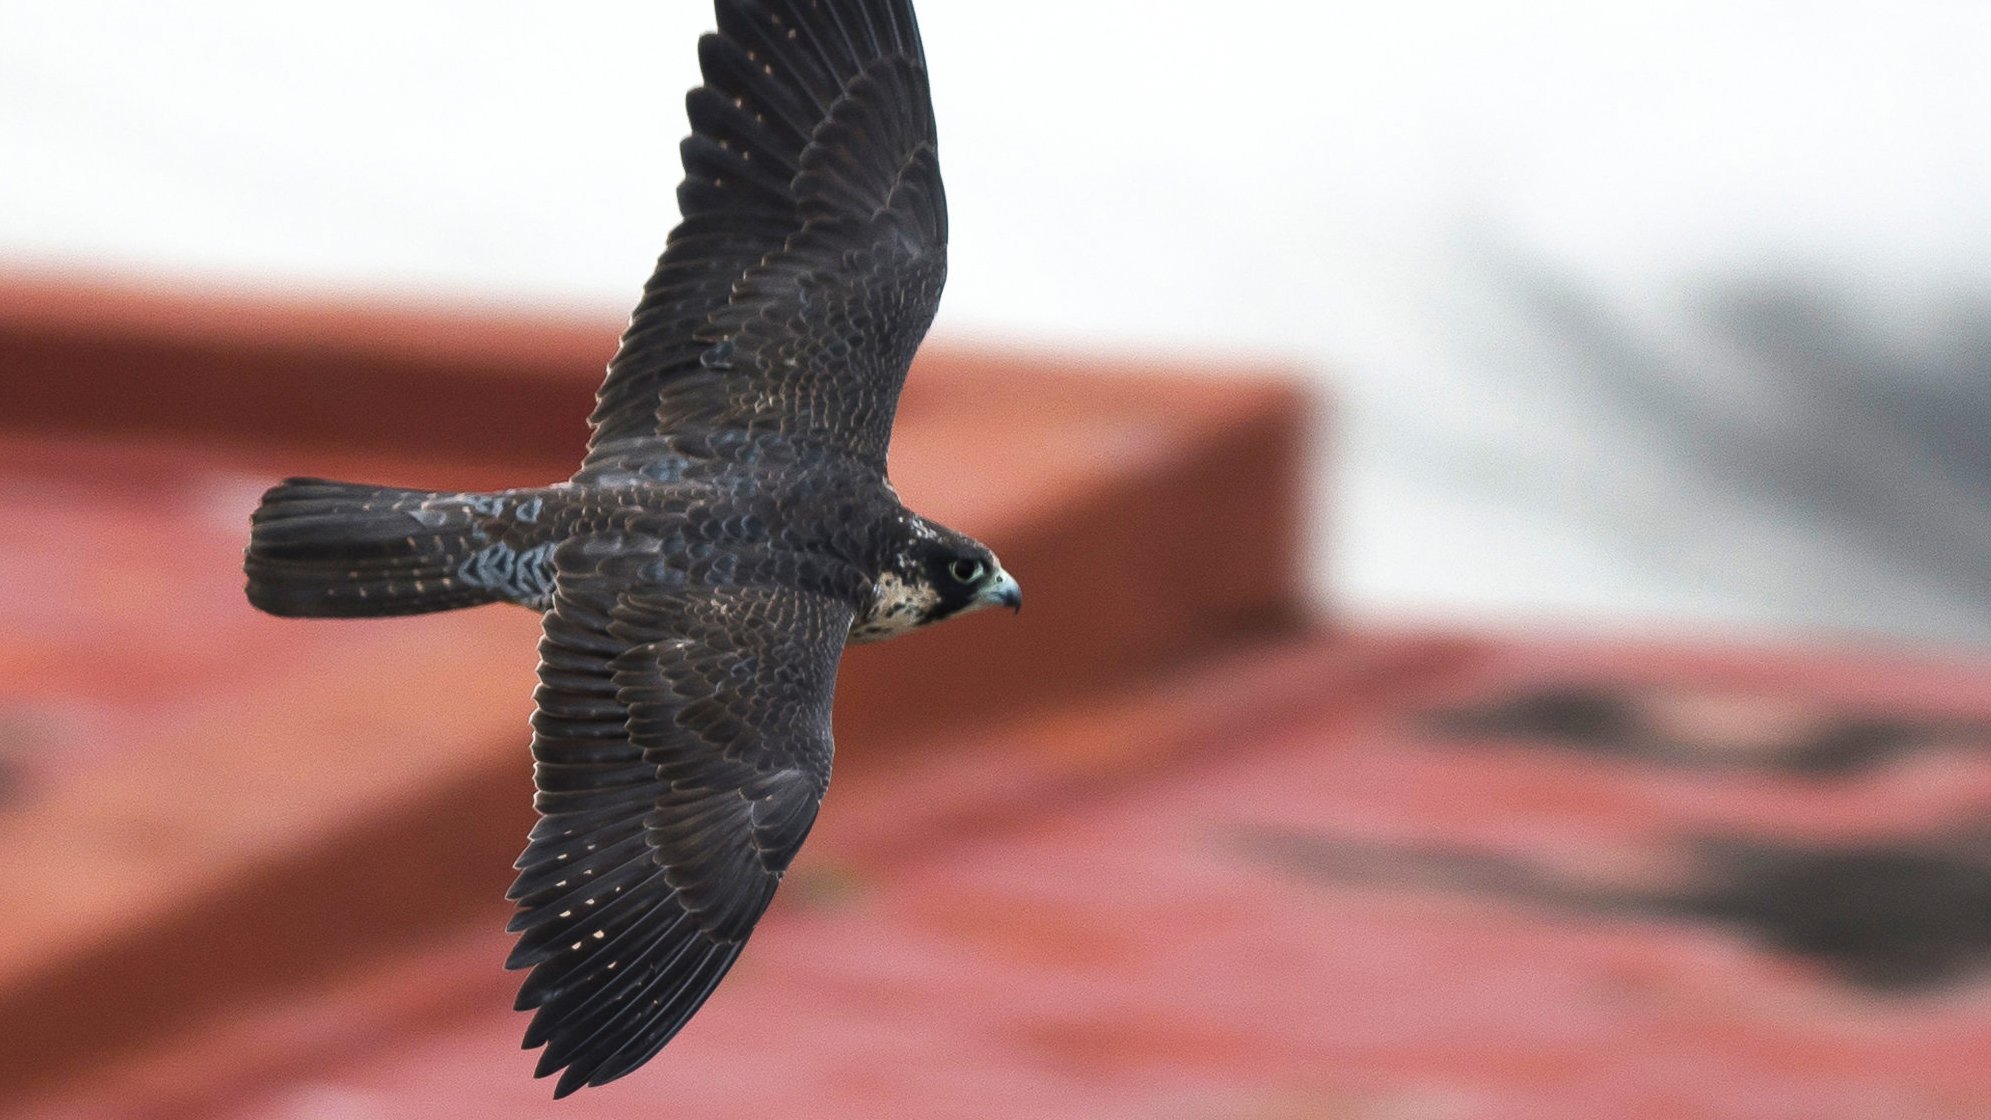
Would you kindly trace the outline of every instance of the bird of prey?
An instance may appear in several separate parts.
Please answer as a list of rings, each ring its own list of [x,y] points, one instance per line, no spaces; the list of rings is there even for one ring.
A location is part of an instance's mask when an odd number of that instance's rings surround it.
[[[716,0],[718,30],[698,43],[703,83],[686,98],[693,133],[682,144],[681,214],[599,389],[586,456],[569,482],[495,493],[446,493],[293,478],[269,491],[254,516],[245,562],[248,600],[268,613],[299,618],[404,615],[506,601],[544,612],[532,740],[539,820],[517,865],[514,968],[529,968],[517,1006],[535,1010],[524,1044],[544,1047],[536,1074],[560,1072],[556,1096],[623,1076],[653,1056],[680,1030],[732,965],[813,823],[830,775],[832,683],[846,642],[880,640],[989,605],[1020,607],[1020,588],[985,545],[907,510],[886,478],[887,448],[901,386],[942,293],[947,223],[923,50],[910,0]]]

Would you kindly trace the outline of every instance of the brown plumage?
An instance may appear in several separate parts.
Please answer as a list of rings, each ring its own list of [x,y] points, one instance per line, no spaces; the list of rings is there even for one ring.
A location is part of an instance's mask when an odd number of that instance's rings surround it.
[[[937,305],[945,273],[946,219],[922,49],[909,0],[717,0],[719,31],[698,44],[705,84],[691,92],[677,226],[610,365],[582,469],[566,484],[494,494],[432,493],[294,478],[271,491],[255,515],[246,565],[253,604],[291,617],[406,614],[503,601],[545,610],[532,745],[541,817],[517,866],[514,968],[530,968],[518,1006],[536,1010],[525,1043],[545,1046],[537,1073],[561,1072],[555,1095],[622,1076],[654,1055],[689,1019],[730,967],[812,824],[830,775],[833,678],[846,641],[882,639],[987,604],[1018,606],[1021,593],[985,546],[907,511],[885,480],[885,458],[900,386]]]

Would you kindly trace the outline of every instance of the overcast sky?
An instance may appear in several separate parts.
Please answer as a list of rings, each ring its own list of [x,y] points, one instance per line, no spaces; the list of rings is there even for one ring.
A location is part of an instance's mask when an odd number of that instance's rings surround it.
[[[1332,473],[1321,469],[1320,587],[1366,614],[1663,621],[1674,626],[1859,631],[1983,640],[1990,636],[1991,512],[1980,456],[1939,420],[1981,404],[1991,299],[1991,5],[1959,2],[1432,2],[1348,5],[1257,0],[1193,4],[1155,0],[929,0],[922,7],[953,220],[952,273],[936,334],[1297,362],[1344,401]],[[684,90],[696,82],[694,39],[713,22],[707,3],[122,3],[0,1],[0,258],[439,298],[495,297],[621,313],[631,301],[672,222]],[[1934,419],[1894,425],[1903,406]]]

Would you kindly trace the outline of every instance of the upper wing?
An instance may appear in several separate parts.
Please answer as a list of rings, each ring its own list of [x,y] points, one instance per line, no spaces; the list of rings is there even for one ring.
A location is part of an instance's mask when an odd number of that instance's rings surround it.
[[[774,430],[828,443],[883,464],[899,388],[937,306],[945,274],[946,217],[923,54],[910,0],[717,0],[718,31],[699,43],[704,83],[686,98],[694,133],[681,146],[686,175],[678,191],[682,216],[613,358],[594,413],[590,460],[613,455],[617,441],[695,426]]]
[[[836,670],[853,612],[849,606],[808,592],[759,587],[632,591],[626,580],[563,568],[544,625],[533,744],[540,819],[522,856],[511,896],[522,907],[511,928],[522,935],[507,966],[533,968],[518,997],[519,1009],[537,1008],[524,1045],[545,1045],[537,1075],[564,1068],[555,1095],[620,1077],[653,1056],[688,1020],[730,967],[814,820],[829,777],[831,701]]]

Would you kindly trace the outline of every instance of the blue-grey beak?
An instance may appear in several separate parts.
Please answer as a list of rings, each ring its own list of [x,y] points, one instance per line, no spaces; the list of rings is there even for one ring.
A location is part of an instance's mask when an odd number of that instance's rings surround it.
[[[995,579],[976,596],[984,603],[1006,607],[1015,612],[1020,612],[1022,597],[1020,586],[1015,579],[1006,572],[998,568]]]

